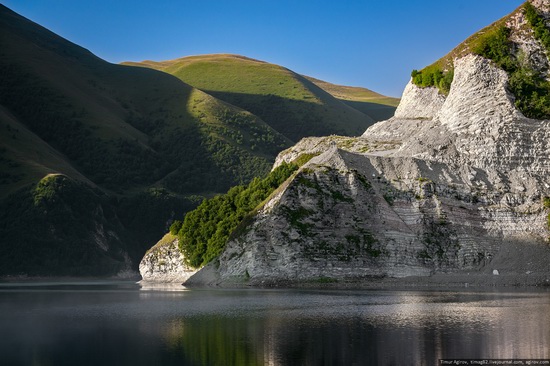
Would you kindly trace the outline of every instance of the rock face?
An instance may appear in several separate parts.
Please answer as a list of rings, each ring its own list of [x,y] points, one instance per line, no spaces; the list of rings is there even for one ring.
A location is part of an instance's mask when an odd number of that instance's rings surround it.
[[[177,237],[167,233],[161,240],[146,253],[139,266],[139,270],[142,277],[143,281],[150,282],[177,283],[183,283],[197,271],[188,267],[184,263],[184,258],[179,250]]]
[[[437,88],[432,87],[426,88],[420,88],[409,82],[404,90],[401,101],[395,113],[395,118],[404,119],[430,119],[434,117],[436,113],[440,110],[445,100],[444,96],[439,94]]]
[[[217,262],[208,266],[190,279],[189,284],[245,284],[256,285],[315,281],[366,280],[382,277],[426,276],[444,274],[470,273],[492,277],[495,270],[499,273],[499,280],[537,284],[550,282],[548,210],[543,204],[543,198],[550,196],[549,175],[550,122],[525,118],[514,106],[513,97],[507,90],[507,74],[479,56],[469,55],[455,61],[455,76],[448,98],[438,94],[435,89],[423,90],[409,83],[395,117],[370,127],[360,138],[327,137],[306,139],[279,155],[276,164],[294,159],[304,153],[317,155],[280,189],[256,215],[245,234],[229,243]]]
[[[409,82],[394,118],[373,125],[359,138],[330,137],[305,139],[278,156],[275,166],[307,154],[314,157],[281,187],[257,213],[243,234],[229,242],[221,256],[188,280],[190,285],[262,285],[313,282],[356,281],[363,283],[382,278],[438,278],[443,282],[470,282],[512,284],[550,284],[549,207],[545,198],[550,196],[550,121],[529,119],[516,109],[513,96],[508,89],[508,74],[489,61],[479,56],[468,54],[454,60],[454,77],[448,97],[443,96],[434,88],[421,89]],[[525,25],[524,15],[519,12],[509,19],[513,40],[530,62],[538,65],[542,71],[548,68],[548,58]],[[533,4],[548,15],[548,1],[533,0]]]

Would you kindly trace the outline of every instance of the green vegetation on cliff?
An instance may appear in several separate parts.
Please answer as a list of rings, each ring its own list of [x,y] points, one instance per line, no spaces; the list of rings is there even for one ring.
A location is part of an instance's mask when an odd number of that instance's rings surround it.
[[[516,98],[515,103],[516,107],[527,117],[537,119],[546,119],[550,118],[550,83],[541,72],[534,69],[523,59],[521,52],[515,55],[512,51],[513,45],[510,39],[510,30],[504,26],[500,26],[493,32],[485,38],[485,42],[481,43],[473,52],[491,60],[508,73],[509,77],[509,88]],[[526,3],[525,7],[532,10],[525,12],[533,14],[527,17],[529,22],[532,27],[537,27],[542,21],[530,3]]]
[[[550,83],[546,77],[541,73],[524,66],[520,61],[518,69],[510,76],[510,84],[512,91],[516,96],[516,106],[528,117],[539,119],[550,119]],[[530,3],[526,2],[524,6],[525,14],[530,26],[533,30],[535,37],[545,48],[547,55],[550,54],[550,31],[547,26],[544,19]]]
[[[454,69],[453,60],[470,53],[477,53],[473,50],[477,49],[486,42],[486,38],[491,36],[499,27],[503,26],[510,17],[517,12],[521,11],[521,7],[511,14],[486,27],[469,37],[446,55],[432,64],[421,70],[413,70],[411,74],[413,83],[420,87],[437,87],[441,93],[447,95],[450,90],[450,86],[454,77]]]
[[[540,41],[545,48],[547,52],[550,52],[550,31],[547,26],[545,20],[538,12],[534,6],[531,3],[527,2],[524,5],[525,15],[528,21],[530,26],[533,30],[536,39]]]
[[[438,64],[433,64],[419,71],[414,69],[411,74],[412,80],[415,85],[422,87],[437,87],[442,94],[448,95],[450,88],[454,75],[454,71],[452,68],[447,71],[443,71]]]
[[[514,12],[473,35],[454,49],[447,55],[433,64],[419,71],[413,70],[411,74],[413,84],[422,87],[437,86],[442,94],[448,94],[453,77],[452,60],[468,53],[476,54],[491,60],[498,66],[507,72],[509,76],[509,88],[516,98],[515,105],[526,117],[537,119],[550,119],[550,83],[542,72],[535,70],[525,58],[521,51],[516,51],[516,47],[510,38],[511,34],[510,29],[506,27],[506,23],[512,15],[518,12],[523,12],[535,37],[544,47],[549,54],[550,50],[550,31],[547,26],[544,19],[530,2],[526,2]]]
[[[298,165],[284,163],[262,179],[256,178],[246,186],[236,186],[232,188],[225,194],[216,196],[210,199],[205,200],[194,210],[187,213],[183,221],[175,221],[170,228],[171,234],[177,234],[179,238],[179,246],[186,259],[188,265],[197,268],[206,264],[216,257],[222,252],[229,237],[258,206],[265,200],[285,181],[298,169]]]

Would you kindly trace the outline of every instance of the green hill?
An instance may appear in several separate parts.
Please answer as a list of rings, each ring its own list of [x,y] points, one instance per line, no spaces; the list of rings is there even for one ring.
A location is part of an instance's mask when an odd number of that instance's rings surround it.
[[[123,63],[126,65],[141,66],[163,71],[171,74],[191,85],[229,103],[254,113],[276,130],[291,140],[296,142],[301,138],[307,136],[320,136],[334,134],[354,136],[362,134],[366,128],[374,123],[375,119],[365,113],[375,108],[362,108],[361,111],[338,99],[309,79],[280,66],[236,55],[221,54],[188,57],[167,61],[157,62],[151,61]],[[379,100],[373,100],[373,104],[379,104]]]
[[[346,104],[305,78],[279,66],[237,56],[204,56],[160,63],[148,62],[149,68],[110,64],[80,47],[0,5],[0,275],[111,275],[127,270],[135,270],[144,253],[168,228],[172,221],[198,205],[202,199],[228,190],[231,186],[247,183],[255,176],[262,176],[269,171],[276,155],[303,136],[332,134],[359,135],[373,122],[371,118]]]
[[[109,64],[87,51],[0,5],[0,160],[0,275],[26,274],[31,275],[105,275],[136,268],[145,250],[166,230],[173,217],[178,217],[198,204],[200,196],[209,196],[268,172],[276,154],[292,143],[256,116],[204,93],[165,73],[149,69]]]

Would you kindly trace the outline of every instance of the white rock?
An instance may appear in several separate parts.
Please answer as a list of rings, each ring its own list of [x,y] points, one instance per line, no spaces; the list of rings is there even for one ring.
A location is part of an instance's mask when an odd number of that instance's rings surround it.
[[[445,98],[434,88],[421,89],[409,82],[395,116],[372,126],[359,138],[331,137],[305,139],[278,155],[274,166],[291,161],[305,153],[316,155],[299,174],[281,189],[254,218],[249,230],[241,237],[229,242],[217,265],[208,267],[208,271],[216,271],[216,281],[262,283],[285,281],[306,281],[317,278],[369,278],[373,276],[424,276],[461,270],[471,272],[492,270],[493,276],[502,273],[525,273],[525,263],[535,259],[545,269],[549,259],[547,212],[542,206],[541,197],[550,196],[548,181],[550,174],[550,121],[530,120],[515,108],[514,98],[507,89],[509,75],[481,56],[468,55],[455,61],[455,74],[449,95]],[[522,258],[526,245],[530,248],[529,261]],[[533,43],[514,28],[526,44]],[[514,24],[521,24],[519,17]]]
[[[425,88],[421,88],[412,83],[411,79],[406,86],[399,105],[396,110],[394,117],[397,119],[432,119],[439,111],[445,101],[445,97],[439,93],[438,89],[434,87]]]
[[[183,283],[191,276],[197,272],[195,269],[190,268],[184,264],[184,258],[178,247],[178,238],[168,233],[154,246],[146,253],[139,266],[139,270],[142,277],[143,281],[150,282],[179,283]]]

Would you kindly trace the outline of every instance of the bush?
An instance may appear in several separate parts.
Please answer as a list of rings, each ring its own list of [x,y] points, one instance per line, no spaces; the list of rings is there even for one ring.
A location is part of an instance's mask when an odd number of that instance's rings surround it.
[[[218,195],[210,199],[205,200],[194,210],[187,213],[178,231],[179,247],[186,259],[187,264],[195,268],[203,266],[219,255],[223,250],[232,232],[277,188],[297,169],[298,165],[284,163],[274,170],[264,179],[255,178],[248,186],[238,186],[231,188],[225,195]],[[176,229],[179,224],[173,224],[171,231]]]
[[[423,88],[428,87],[437,87],[442,94],[448,95],[450,88],[454,75],[454,70],[442,71],[440,67],[436,64],[427,67],[420,71],[414,69],[411,74],[412,82],[416,85]]]
[[[450,69],[449,71],[445,72],[439,82],[438,87],[441,93],[448,95],[450,91],[450,89],[454,76],[454,69]]]
[[[171,225],[169,230],[172,235],[177,235],[181,228],[183,224],[183,222],[179,220],[175,220]]]
[[[510,29],[504,26],[496,27],[492,32],[488,32],[481,42],[471,51],[474,53],[480,55],[493,61],[500,67],[506,71],[513,72],[517,67],[517,61],[512,57],[511,50],[512,44],[509,39]]]
[[[546,49],[548,51],[550,51],[550,31],[547,27],[543,17],[539,15],[535,7],[531,3],[527,2],[524,4],[525,15],[529,23],[535,34],[535,38],[539,40]]]
[[[537,119],[546,119],[550,118],[550,83],[538,72],[519,62],[512,52],[512,42],[509,40],[510,30],[503,25],[485,36],[483,40],[473,51],[475,53],[491,60],[504,70],[509,74],[509,88],[516,98],[515,105],[526,117]],[[533,17],[532,13],[528,18],[530,24],[534,28],[541,24],[541,20],[529,20]],[[536,11],[530,10],[531,5],[526,3],[526,12]]]

